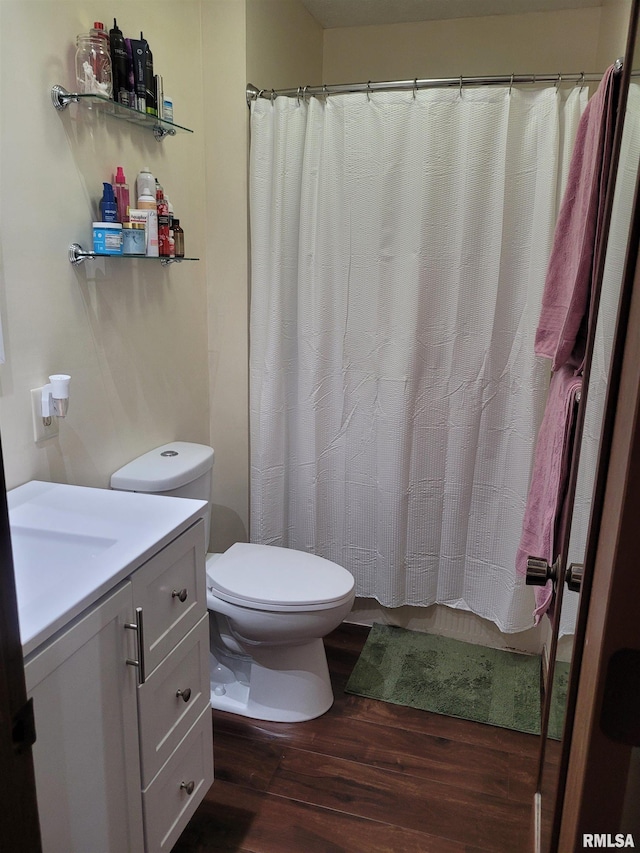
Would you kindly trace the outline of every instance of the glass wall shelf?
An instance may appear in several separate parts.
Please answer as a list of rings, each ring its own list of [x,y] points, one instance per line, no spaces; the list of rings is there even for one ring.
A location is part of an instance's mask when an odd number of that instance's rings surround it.
[[[74,265],[82,264],[86,260],[91,260],[101,258],[124,260],[159,261],[162,266],[166,266],[173,263],[179,263],[183,261],[199,261],[199,258],[191,257],[153,257],[144,255],[114,254],[98,253],[91,251],[84,251],[80,245],[76,243],[72,243],[69,247],[68,256],[70,263]]]
[[[64,87],[57,84],[52,87],[51,97],[53,105],[57,110],[64,110],[71,103],[85,102],[99,113],[107,115],[115,119],[128,122],[152,131],[155,138],[161,141],[166,135],[173,136],[178,132],[183,133],[194,133],[191,129],[179,125],[139,111],[99,95],[68,92]]]

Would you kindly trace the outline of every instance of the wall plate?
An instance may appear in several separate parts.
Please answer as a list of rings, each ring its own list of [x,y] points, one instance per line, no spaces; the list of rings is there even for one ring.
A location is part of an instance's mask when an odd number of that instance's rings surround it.
[[[55,416],[51,416],[51,423],[49,427],[44,425],[41,410],[41,402],[42,388],[31,390],[32,415],[34,442],[40,443],[59,435],[58,420]]]

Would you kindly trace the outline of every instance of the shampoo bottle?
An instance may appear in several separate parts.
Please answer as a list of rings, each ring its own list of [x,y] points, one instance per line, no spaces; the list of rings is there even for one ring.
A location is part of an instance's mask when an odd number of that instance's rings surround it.
[[[110,183],[104,182],[103,185],[103,195],[100,204],[101,221],[114,223],[118,221],[117,214],[117,206],[112,187]]]
[[[130,203],[129,188],[122,167],[118,165],[113,187],[114,193],[117,205],[118,215],[118,221],[124,223],[129,222],[129,211]]]
[[[146,54],[146,42],[142,39],[129,39],[131,49],[134,81],[136,100],[136,110],[146,113],[146,88],[145,84]]]

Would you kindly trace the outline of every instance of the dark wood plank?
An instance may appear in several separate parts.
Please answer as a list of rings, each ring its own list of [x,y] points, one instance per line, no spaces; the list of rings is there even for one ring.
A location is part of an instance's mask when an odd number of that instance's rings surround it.
[[[281,796],[407,828],[464,844],[471,844],[502,853],[525,850],[529,810],[527,806],[506,803],[504,799],[468,791],[452,785],[441,784],[400,773],[394,773],[336,758],[287,749],[270,784],[269,791]]]
[[[530,827],[538,745],[537,737],[345,694],[344,688],[369,631],[361,626],[342,626],[325,640],[335,699],[332,709],[316,720],[292,724],[265,722],[213,711],[216,781],[174,849],[178,853],[207,853],[212,850],[239,853],[331,853],[335,852],[444,853],[527,853],[531,850]]]
[[[401,827],[354,816],[329,808],[321,808],[269,794],[265,794],[215,781],[212,789],[174,848],[173,853],[215,853],[219,851],[235,851],[239,853],[469,853],[469,849],[463,844]]]

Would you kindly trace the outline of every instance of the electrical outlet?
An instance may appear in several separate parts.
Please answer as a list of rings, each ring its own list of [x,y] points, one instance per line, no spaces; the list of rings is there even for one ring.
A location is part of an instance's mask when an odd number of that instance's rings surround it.
[[[58,419],[54,416],[51,417],[51,424],[48,426],[44,425],[41,410],[41,402],[42,388],[31,389],[32,415],[34,442],[40,443],[55,437],[59,434],[58,423]]]

